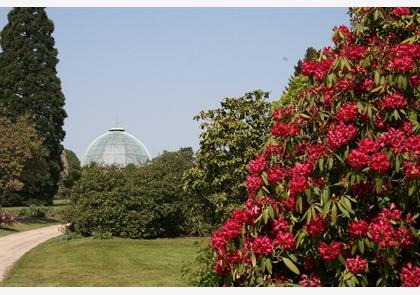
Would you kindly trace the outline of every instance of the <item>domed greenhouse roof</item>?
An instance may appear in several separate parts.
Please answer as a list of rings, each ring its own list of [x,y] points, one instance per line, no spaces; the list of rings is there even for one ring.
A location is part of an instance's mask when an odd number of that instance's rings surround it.
[[[130,164],[140,165],[151,159],[150,153],[142,142],[121,128],[111,128],[108,132],[96,138],[88,147],[82,161],[82,165],[87,165],[91,163],[96,163],[102,165],[115,165],[120,167],[124,167]]]

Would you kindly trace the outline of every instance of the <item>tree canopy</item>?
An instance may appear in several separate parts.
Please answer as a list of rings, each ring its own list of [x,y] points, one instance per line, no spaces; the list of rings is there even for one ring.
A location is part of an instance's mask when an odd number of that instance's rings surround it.
[[[58,52],[54,45],[54,39],[52,35],[54,28],[53,22],[49,20],[44,8],[13,8],[8,15],[8,22],[0,34],[0,43],[2,50],[0,54],[0,107],[4,108],[9,119],[15,121],[19,116],[28,113],[34,121],[36,130],[43,141],[43,145],[48,151],[45,158],[48,164],[46,170],[49,175],[48,179],[44,179],[38,183],[39,190],[23,197],[27,198],[35,198],[49,203],[57,190],[61,164],[60,158],[63,149],[61,143],[65,135],[63,126],[66,113],[64,109],[64,96],[61,90],[61,83],[57,75],[56,66],[58,62],[57,56]]]

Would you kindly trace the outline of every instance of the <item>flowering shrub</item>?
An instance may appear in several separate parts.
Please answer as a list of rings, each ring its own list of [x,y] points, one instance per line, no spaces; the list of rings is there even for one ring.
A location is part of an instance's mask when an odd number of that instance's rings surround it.
[[[0,220],[0,227],[1,227],[5,225],[9,225],[13,224],[14,220],[15,220],[15,216],[12,214],[10,214],[5,211],[1,211]]]
[[[274,112],[271,138],[264,149],[249,164],[249,174],[246,179],[248,198],[243,207],[234,211],[224,225],[213,233],[210,245],[214,252],[215,261],[214,268],[223,285],[240,286],[300,285],[305,286],[420,286],[420,250],[418,218],[420,213],[419,192],[420,167],[419,82],[420,33],[418,22],[420,16],[418,8],[353,8],[353,29],[342,26],[334,29],[333,40],[336,46],[324,48],[317,59],[303,62],[302,73],[308,77],[308,84],[293,101]]]

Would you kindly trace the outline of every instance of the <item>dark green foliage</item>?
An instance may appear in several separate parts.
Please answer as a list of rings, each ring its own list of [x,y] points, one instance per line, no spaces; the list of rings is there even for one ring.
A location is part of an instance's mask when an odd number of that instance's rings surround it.
[[[220,108],[201,112],[193,118],[199,122],[203,131],[200,136],[200,148],[196,155],[194,166],[185,174],[184,181],[188,198],[186,202],[188,209],[187,215],[188,227],[196,234],[207,234],[216,226],[223,222],[228,214],[236,207],[243,202],[246,192],[244,184],[247,171],[247,164],[266,141],[266,134],[269,132],[272,112],[271,105],[267,100],[269,93],[259,90],[245,94],[242,98],[226,98],[222,100]]]
[[[166,152],[141,167],[126,166],[123,170],[113,166],[107,167],[92,165],[82,168],[81,178],[76,185],[72,196],[69,216],[70,230],[85,235],[105,236],[109,235],[132,238],[147,238],[176,236],[185,233],[182,226],[183,220],[183,204],[182,178],[183,172],[191,167],[193,153],[191,148],[185,148],[175,152]]]
[[[30,207],[23,208],[18,212],[18,216],[22,217],[22,216],[26,217],[35,218],[43,218],[50,214],[52,212],[52,208],[51,207],[41,206],[37,206],[32,204]]]
[[[34,120],[36,129],[43,138],[44,144],[50,154],[46,159],[48,165],[46,170],[49,175],[47,179],[37,183],[38,191],[23,195],[25,199],[35,198],[50,204],[58,188],[58,182],[61,169],[60,157],[63,149],[61,143],[65,135],[63,126],[66,113],[63,108],[64,104],[64,96],[61,90],[61,84],[56,72],[57,58],[57,51],[54,47],[54,39],[52,35],[54,28],[53,22],[49,20],[44,8],[13,8],[8,15],[8,23],[1,33],[0,43],[2,50],[0,57],[0,106],[4,107],[9,118],[13,120],[25,113],[29,113]],[[31,174],[36,173],[36,167],[32,168]]]
[[[23,204],[40,203],[40,200],[29,198],[24,198],[24,196],[29,196],[36,195],[39,190],[39,183],[48,180],[47,165],[46,158],[48,154],[46,148],[42,145],[42,141],[35,129],[32,120],[26,116],[20,116],[13,122],[0,113],[0,205],[7,206],[14,206]]]
[[[81,176],[81,170],[80,172],[81,166],[80,161],[75,153],[68,149],[64,149],[64,168],[61,179],[60,184],[60,190],[59,190],[62,194],[66,196],[70,194],[72,188],[77,180],[79,180]]]

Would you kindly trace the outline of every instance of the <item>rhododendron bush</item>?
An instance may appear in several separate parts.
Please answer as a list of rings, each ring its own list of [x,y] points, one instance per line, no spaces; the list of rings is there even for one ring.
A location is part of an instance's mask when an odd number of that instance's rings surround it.
[[[271,285],[334,286],[420,286],[419,198],[420,154],[420,127],[418,122],[420,77],[418,72],[420,52],[419,8],[355,8],[350,10],[353,18],[352,29],[342,26],[335,28],[333,35],[334,46],[321,49],[318,59],[303,62],[302,73],[309,78],[308,85],[293,101],[274,112],[271,137],[265,148],[249,164],[249,173],[246,179],[248,198],[243,207],[235,210],[223,226],[213,233],[211,243],[216,260],[214,270],[226,285],[240,286]]]
[[[3,226],[12,225],[15,219],[15,217],[14,215],[9,213],[5,211],[1,211],[0,214],[0,229]]]

